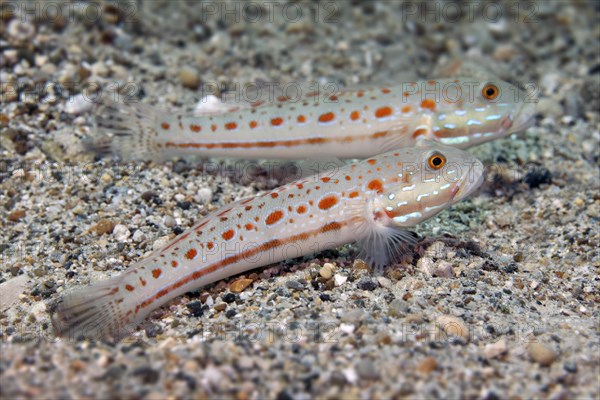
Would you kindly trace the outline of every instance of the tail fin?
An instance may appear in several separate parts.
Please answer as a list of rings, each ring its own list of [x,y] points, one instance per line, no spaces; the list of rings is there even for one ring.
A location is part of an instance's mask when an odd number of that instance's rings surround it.
[[[76,289],[64,295],[55,306],[52,312],[52,321],[57,335],[71,340],[87,339],[92,340],[106,339],[116,342],[130,335],[134,330],[135,324],[128,320],[133,306],[124,293],[118,293],[125,275],[123,274],[116,277],[99,282],[87,287]]]
[[[161,159],[161,149],[157,146],[158,133],[156,129],[157,119],[166,113],[144,104],[129,102],[117,102],[104,95],[94,109],[94,120],[93,133],[84,143],[87,149],[100,154],[111,155],[122,161],[147,160]]]

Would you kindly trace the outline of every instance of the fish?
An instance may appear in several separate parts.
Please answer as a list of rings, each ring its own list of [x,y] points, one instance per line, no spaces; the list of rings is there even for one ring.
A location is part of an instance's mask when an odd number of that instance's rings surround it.
[[[135,327],[153,311],[172,299],[217,281],[263,266],[356,242],[360,250],[358,257],[370,264],[377,271],[396,262],[409,253],[416,240],[408,229],[471,195],[483,181],[484,169],[482,163],[466,151],[434,142],[422,141],[415,147],[398,149],[336,169],[300,179],[259,195],[229,204],[205,217],[163,247],[131,265],[121,274],[92,284],[67,291],[52,308],[52,321],[58,336],[70,339],[100,339],[119,340],[135,332]]]
[[[95,107],[93,127],[85,142],[87,148],[100,154],[109,155],[121,161],[164,161],[177,157],[195,156],[204,157],[225,157],[251,159],[315,159],[327,157],[342,159],[362,159],[403,147],[411,147],[423,139],[462,148],[467,148],[526,130],[534,123],[535,105],[520,88],[496,78],[491,79],[451,77],[442,79],[402,82],[387,86],[377,86],[341,90],[334,94],[308,93],[293,99],[283,96],[272,101],[238,102],[224,102],[218,111],[202,115],[168,112],[149,105],[108,95],[101,96]]]

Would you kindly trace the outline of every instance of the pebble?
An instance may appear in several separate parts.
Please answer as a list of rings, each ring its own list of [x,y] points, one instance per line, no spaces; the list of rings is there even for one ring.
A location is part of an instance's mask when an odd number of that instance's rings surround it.
[[[532,343],[527,346],[528,353],[531,359],[542,366],[550,366],[557,358],[556,352],[547,346],[540,343]]]
[[[508,352],[508,346],[507,342],[505,338],[502,338],[497,341],[493,343],[489,343],[485,345],[484,352],[485,357],[489,359],[499,358],[500,357]]]
[[[467,341],[470,339],[470,333],[468,328],[461,318],[450,315],[442,315],[435,320],[435,324],[447,334],[445,335],[459,337]]]
[[[78,115],[82,114],[91,110],[93,104],[90,99],[82,94],[78,94],[67,100],[65,107],[65,112],[72,115]]]
[[[455,274],[453,269],[453,265],[449,262],[445,261],[442,261],[437,264],[433,273],[433,276],[437,277],[446,278],[454,278]]]
[[[28,22],[22,20],[18,18],[12,20],[8,25],[7,30],[8,36],[18,41],[24,42],[30,40],[36,34],[35,26]]]
[[[361,379],[370,380],[376,380],[380,379],[379,369],[376,367],[372,361],[367,359],[363,359],[357,363],[355,368],[356,372]]]
[[[133,234],[132,239],[135,242],[139,242],[137,243],[144,241],[146,238],[145,234],[140,230],[138,228]]]
[[[114,228],[112,233],[115,238],[118,242],[123,242],[129,238],[131,234],[131,233],[128,228],[128,227],[122,224],[117,224]]]
[[[197,192],[196,196],[195,197],[196,202],[202,204],[206,204],[212,201],[213,193],[211,189],[209,188],[200,188]]]
[[[405,316],[409,309],[408,303],[404,300],[400,299],[395,299],[389,304],[388,309],[388,316],[393,317],[400,317]]]
[[[321,277],[325,279],[329,279],[332,277],[335,270],[335,266],[333,264],[329,263],[325,263],[319,272]]]
[[[90,229],[90,230],[94,232],[98,235],[102,235],[107,233],[111,233],[117,224],[117,223],[108,219],[103,219],[99,221]]]
[[[198,73],[196,69],[189,67],[182,67],[179,74],[179,78],[182,85],[187,88],[195,90],[199,87],[200,83],[200,78]]]
[[[334,282],[336,287],[342,286],[346,282],[348,278],[347,277],[340,274],[335,274],[334,277]]]
[[[374,281],[370,279],[361,279],[357,284],[357,286],[360,290],[371,291],[375,290],[378,286],[378,284]]]
[[[20,210],[15,210],[11,212],[8,216],[9,221],[13,222],[17,222],[18,221],[26,216],[26,211],[22,209],[18,209]]]
[[[364,261],[360,259],[355,259],[353,263],[353,268],[359,270],[370,270],[369,265]]]
[[[435,358],[431,357],[428,357],[421,361],[417,367],[417,371],[424,374],[429,374],[434,371],[437,367],[437,362]]]
[[[246,278],[242,278],[235,281],[231,284],[229,288],[231,292],[237,293],[241,292],[245,289],[250,285],[252,284],[253,280],[251,279]]]

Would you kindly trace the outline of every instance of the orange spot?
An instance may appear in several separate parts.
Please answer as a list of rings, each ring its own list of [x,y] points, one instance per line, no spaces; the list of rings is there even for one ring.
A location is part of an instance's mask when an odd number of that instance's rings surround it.
[[[263,104],[265,102],[260,100],[252,103],[251,104],[252,107],[257,107]]]
[[[245,207],[245,210],[248,211],[252,209],[252,206],[249,205]]]
[[[301,123],[305,123],[306,121],[306,117],[303,115],[299,115],[297,118],[297,122]]]
[[[427,130],[422,128],[414,131],[412,136],[413,138],[417,138],[418,137],[426,134],[427,132]]]
[[[231,240],[234,236],[234,231],[231,229],[230,229],[226,231],[222,234],[223,239],[227,240]]]
[[[249,223],[248,222],[245,226],[245,229],[249,231],[254,229],[256,227],[253,224]]]
[[[333,195],[328,195],[320,200],[318,204],[318,207],[323,210],[326,210],[331,208],[337,204],[338,200],[337,196]]]
[[[358,96],[359,98],[364,96],[364,92],[363,91],[359,91],[357,94],[357,98]]]
[[[306,212],[307,211],[307,207],[305,205],[301,205],[297,207],[297,210],[296,208],[297,213],[302,214]]]
[[[271,124],[274,126],[279,126],[283,124],[283,119],[279,117],[278,117],[271,119]]]
[[[329,98],[329,100],[333,101],[337,101],[338,99],[339,98],[335,95],[331,95]]]
[[[237,129],[237,123],[235,122],[229,122],[225,124],[225,128],[228,130],[232,130]]]
[[[272,198],[276,198],[278,197],[278,193],[274,192],[272,194],[271,192],[271,196]]]
[[[335,117],[334,113],[330,112],[326,112],[328,113],[321,114],[318,119],[318,121],[322,123],[331,122]]]
[[[213,124],[211,125],[211,129],[214,133],[217,129],[217,125],[216,124]]]
[[[320,179],[322,180],[321,181],[325,183],[329,182],[330,181],[330,177],[324,177]],[[316,190],[317,188],[317,190],[321,188],[317,186]]]
[[[298,189],[303,189],[303,184],[299,183],[301,184],[298,184],[296,185]]]
[[[421,103],[421,108],[424,108],[432,110],[432,111],[435,110],[436,104],[434,100],[430,99],[424,99]]]
[[[191,259],[195,258],[197,254],[197,250],[193,248],[187,251],[185,255],[186,258],[191,260]]]
[[[164,130],[168,130],[170,128],[170,124],[166,122],[162,122],[161,125],[161,126]]]
[[[412,111],[412,107],[408,105],[407,105],[403,107],[402,107],[401,111],[404,113],[408,113]]]
[[[178,267],[178,262],[174,260],[171,262],[171,266],[174,268]]]
[[[126,286],[125,284],[125,289],[129,291],[133,291],[135,289],[132,285],[128,284]]]
[[[201,130],[201,126],[193,124],[191,126],[190,124],[190,129],[194,132],[200,132]]]
[[[390,89],[386,88],[382,88],[381,91],[382,93],[387,94],[391,92]]]
[[[139,278],[142,285],[142,286],[146,286],[147,282],[146,280],[145,280],[141,277]]]
[[[207,244],[207,248],[210,250],[212,250],[214,247],[214,243],[212,242],[208,242]]]
[[[368,189],[376,191],[378,193],[382,193],[383,191],[383,185],[382,181],[378,179],[373,179],[375,180],[370,181],[367,186]]]
[[[284,102],[288,100],[289,99],[285,96],[280,96],[276,99],[280,102]]]
[[[152,274],[155,279],[158,279],[162,273],[162,270],[158,268],[152,270]]]
[[[351,120],[355,121],[359,119],[360,117],[360,112],[358,111],[353,111],[350,115]]]
[[[354,198],[358,197],[359,193],[356,191],[354,191],[350,193],[348,197],[350,198]]]
[[[254,121],[250,121],[249,124],[250,128],[253,129],[257,127],[258,125],[258,123],[257,122],[253,120]]]
[[[284,214],[281,210],[277,210],[268,215],[268,216],[265,221],[267,225],[271,225],[274,224],[283,218]]]
[[[427,84],[431,86],[435,85],[436,83],[436,81],[434,80],[431,80],[427,81]]]
[[[391,107],[386,106],[380,108],[375,111],[375,116],[378,118],[382,118],[387,117],[391,115],[393,111],[392,111]]]
[[[374,159],[370,159],[367,161],[370,165],[374,165],[376,164],[376,160]]]
[[[351,180],[351,176],[347,175],[346,174],[345,178],[348,182],[349,181]]]

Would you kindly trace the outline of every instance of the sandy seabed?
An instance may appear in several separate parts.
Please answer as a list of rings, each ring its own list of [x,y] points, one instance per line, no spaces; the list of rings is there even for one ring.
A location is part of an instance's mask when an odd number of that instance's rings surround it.
[[[238,399],[367,398],[600,398],[600,328],[599,187],[600,31],[598,2],[480,2],[470,12],[457,2],[288,2],[257,3],[174,1],[71,3],[2,1],[1,5],[0,212],[2,216],[0,286],[0,393],[2,398],[234,398]],[[254,282],[239,294],[229,289],[239,276],[182,296],[156,311],[132,336],[116,344],[56,340],[48,311],[65,290],[116,274],[220,206],[277,187],[286,177],[253,167],[251,174],[231,160],[180,160],[124,164],[83,151],[81,139],[91,130],[91,115],[86,96],[97,88],[130,90],[145,102],[172,111],[191,110],[207,89],[263,82],[350,86],[432,77],[440,67],[452,59],[467,60],[510,81],[533,84],[538,101],[537,123],[523,134],[470,149],[489,167],[485,183],[476,195],[415,228],[422,239],[411,262],[392,266],[379,276],[357,261],[353,245],[258,269],[242,276]],[[457,337],[439,327],[457,326]]]

